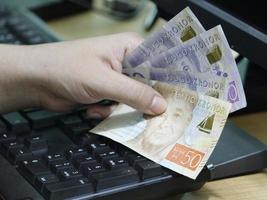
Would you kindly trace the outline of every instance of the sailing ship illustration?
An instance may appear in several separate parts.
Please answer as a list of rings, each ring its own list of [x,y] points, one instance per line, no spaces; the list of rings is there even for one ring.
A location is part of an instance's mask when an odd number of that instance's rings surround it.
[[[211,132],[213,125],[215,114],[211,114],[213,115],[207,117],[202,121],[198,124],[197,128],[201,131],[209,134]]]

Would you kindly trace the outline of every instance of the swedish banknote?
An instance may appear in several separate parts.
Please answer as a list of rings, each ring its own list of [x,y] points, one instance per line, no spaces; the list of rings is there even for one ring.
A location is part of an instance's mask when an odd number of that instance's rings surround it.
[[[198,73],[205,73],[207,78],[207,83],[209,79],[213,80],[217,78],[224,78],[226,83],[225,92],[220,98],[225,100],[233,104],[231,111],[236,111],[246,106],[246,100],[240,76],[229,45],[223,32],[221,26],[217,26],[209,30],[184,43],[180,46],[176,46],[160,54],[149,59],[135,68],[136,72],[142,73],[144,68],[151,69],[156,68],[173,69],[197,74]],[[148,74],[154,73],[155,76],[157,69]],[[148,76],[147,72],[143,75]],[[154,78],[150,76],[147,79]]]
[[[225,96],[226,84],[226,79],[222,77],[215,76],[209,73],[203,73],[184,71],[178,70],[171,68],[155,68],[145,67],[141,66],[136,68],[126,68],[123,73],[128,76],[132,77],[138,80],[147,84],[151,84],[150,80],[155,80],[175,85],[179,85],[197,92],[210,96],[224,100],[227,100],[227,97]]]
[[[165,83],[157,82],[153,87],[167,100],[168,104],[166,112],[161,115],[153,117],[148,117],[128,106],[120,104],[112,114],[91,131],[92,132],[112,139],[132,149],[142,155],[161,165],[186,176],[195,179],[205,165],[213,150],[220,136],[226,121],[231,105],[230,103],[189,90],[179,86],[170,85]]]
[[[166,50],[175,46],[179,45],[185,41],[186,41],[205,31],[203,27],[198,20],[189,7],[187,7],[179,13],[167,23],[163,25],[163,27],[148,38],[138,47],[134,50],[130,54],[126,56],[123,62],[123,68],[130,67],[135,67],[140,64],[144,62],[148,58],[157,55]]]

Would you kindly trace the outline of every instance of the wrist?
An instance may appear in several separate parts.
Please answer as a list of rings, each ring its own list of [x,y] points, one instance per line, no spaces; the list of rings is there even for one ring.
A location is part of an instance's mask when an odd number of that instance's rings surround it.
[[[40,105],[39,100],[39,90],[36,84],[37,81],[34,68],[34,64],[31,63],[31,59],[29,59],[31,55],[30,48],[26,46],[16,46],[2,45],[0,48],[0,96],[0,112],[3,113],[9,112],[28,107],[35,107]]]

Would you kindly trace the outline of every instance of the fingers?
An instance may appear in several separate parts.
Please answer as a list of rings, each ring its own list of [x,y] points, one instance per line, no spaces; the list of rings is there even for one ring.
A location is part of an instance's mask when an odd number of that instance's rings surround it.
[[[167,104],[164,98],[156,91],[151,87],[147,85],[137,81],[117,72],[110,70],[109,78],[105,82],[104,87],[99,90],[103,92],[102,95],[109,99],[124,103],[130,106],[135,108],[140,111],[151,115],[155,115],[163,113],[166,109]]]
[[[136,48],[142,43],[144,39],[139,35],[133,32],[128,32],[130,33],[126,33],[116,34],[114,35],[110,38],[109,36],[109,41],[110,39],[113,44],[112,46],[115,47],[112,51],[104,55],[104,57],[107,56],[106,60],[115,71],[119,71],[120,72],[122,68],[122,63],[125,56],[131,52]]]
[[[96,105],[89,105],[86,112],[86,116],[89,118],[99,119],[108,117],[115,108],[117,105],[113,104],[115,105],[109,106],[100,105],[94,104]]]

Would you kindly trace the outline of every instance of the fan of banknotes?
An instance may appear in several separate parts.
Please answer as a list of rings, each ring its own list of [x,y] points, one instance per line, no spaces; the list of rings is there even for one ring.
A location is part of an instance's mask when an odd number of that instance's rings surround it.
[[[166,100],[168,104],[166,112],[156,117],[149,117],[124,104],[120,104],[111,115],[97,126],[91,132],[107,137],[128,147],[142,155],[163,166],[190,178],[195,179],[202,170],[215,147],[225,125],[229,112],[234,112],[246,106],[246,100],[240,76],[232,53],[221,26],[217,26],[207,31],[203,27],[191,10],[187,7],[147,39],[123,60],[123,73],[129,76],[145,82],[158,91]]]

